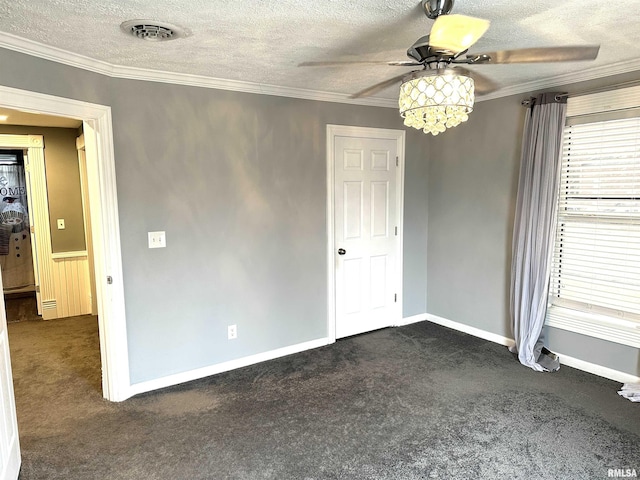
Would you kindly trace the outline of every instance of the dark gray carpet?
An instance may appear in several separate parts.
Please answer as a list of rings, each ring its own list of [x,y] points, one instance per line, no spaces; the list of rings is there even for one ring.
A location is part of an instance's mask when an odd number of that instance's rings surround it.
[[[37,313],[37,309],[35,293],[26,293],[22,294],[7,294],[4,296],[5,300],[5,307],[8,324],[21,321],[38,320],[42,319]]]
[[[23,461],[21,480],[42,479],[189,479],[426,479],[430,478],[589,479],[607,478],[609,468],[634,468],[640,473],[640,406],[616,395],[620,384],[565,367],[555,374],[539,374],[519,365],[506,348],[425,322],[401,328],[387,329],[337,342],[333,345],[140,396],[116,405],[101,399],[97,323],[93,316],[46,322],[21,322],[9,325]]]

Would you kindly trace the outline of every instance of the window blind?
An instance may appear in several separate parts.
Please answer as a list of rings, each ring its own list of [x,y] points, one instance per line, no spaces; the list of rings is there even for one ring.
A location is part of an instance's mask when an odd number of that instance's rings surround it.
[[[565,323],[574,311],[577,319],[588,316],[617,323],[635,331],[640,328],[640,118],[636,117],[565,126],[562,156],[560,188],[558,198],[557,227],[550,282],[550,306],[548,312],[548,325],[560,319]]]

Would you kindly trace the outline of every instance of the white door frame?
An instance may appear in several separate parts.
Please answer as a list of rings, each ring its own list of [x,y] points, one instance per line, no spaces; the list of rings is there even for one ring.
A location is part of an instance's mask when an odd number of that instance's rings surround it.
[[[93,242],[91,227],[91,217],[89,208],[89,204],[87,170],[87,164],[85,143],[84,132],[76,140],[76,148],[78,155],[78,161],[80,176],[80,181],[82,204],[85,235],[85,242],[89,264],[89,286],[91,297],[91,315],[98,315],[96,288],[96,282],[94,265]]]
[[[27,191],[27,197],[32,254],[32,263],[36,293],[37,311],[45,320],[57,318],[55,303],[55,295],[51,265],[51,241],[49,215],[44,157],[44,143],[42,135],[20,134],[0,134],[0,148],[20,150],[26,153],[23,166]],[[46,304],[48,308],[42,308]]]
[[[89,200],[92,217],[91,227],[93,239],[94,263],[98,304],[99,328],[102,368],[102,385],[104,398],[113,401],[122,401],[130,397],[130,385],[121,253],[113,144],[113,133],[110,107],[7,87],[0,85],[0,106],[35,113],[74,118],[83,120],[87,158],[96,158],[95,162],[88,161],[87,172],[89,188]]]
[[[335,136],[343,136],[361,138],[377,138],[392,139],[397,141],[398,168],[396,178],[396,201],[398,229],[396,277],[396,285],[398,285],[397,301],[395,305],[394,318],[390,325],[399,325],[402,319],[403,289],[403,231],[404,191],[405,139],[405,130],[398,130],[328,124],[326,136],[327,180],[327,270],[328,274],[327,281],[328,296],[327,309],[327,335],[329,342],[336,342],[336,312],[335,289],[336,254],[334,233],[335,197]]]

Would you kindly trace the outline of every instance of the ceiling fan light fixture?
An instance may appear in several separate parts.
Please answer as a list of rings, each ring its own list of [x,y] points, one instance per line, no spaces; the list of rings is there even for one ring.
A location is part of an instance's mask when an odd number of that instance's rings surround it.
[[[468,115],[473,111],[474,99],[474,82],[472,78],[450,70],[436,70],[415,72],[403,80],[400,90],[399,99],[399,109],[405,125],[435,135],[443,132],[448,128],[452,128],[468,120]]]

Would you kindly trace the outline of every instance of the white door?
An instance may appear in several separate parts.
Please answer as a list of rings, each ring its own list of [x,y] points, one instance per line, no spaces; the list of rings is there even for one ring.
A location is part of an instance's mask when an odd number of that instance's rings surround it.
[[[334,220],[335,274],[335,325],[336,339],[397,324],[399,283],[397,274],[399,245],[398,224],[398,138],[388,138],[344,136],[336,135],[334,139]]]
[[[0,402],[1,406],[0,417],[0,480],[17,480],[21,462],[18,435],[18,431],[11,365],[7,331],[6,314],[4,299],[0,303]],[[2,281],[0,275],[0,292],[2,289]]]
[[[78,155],[80,178],[84,223],[85,237],[85,241],[87,252],[89,268],[89,275],[91,302],[91,315],[96,315],[98,314],[95,272],[93,246],[93,238],[91,228],[91,218],[89,196],[88,189],[87,160],[86,155],[85,138],[83,133],[76,141]]]

